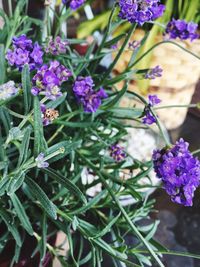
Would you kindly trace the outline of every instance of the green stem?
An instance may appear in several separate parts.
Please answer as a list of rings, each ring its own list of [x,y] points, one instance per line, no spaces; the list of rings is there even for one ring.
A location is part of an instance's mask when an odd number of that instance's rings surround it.
[[[160,260],[147,241],[142,235],[129,217],[127,213],[123,207],[122,207],[120,202],[118,198],[117,198],[115,194],[109,186],[106,180],[101,173],[93,163],[88,160],[79,153],[79,154],[95,172],[99,177],[101,181],[104,186],[108,191],[110,195],[115,202],[117,206],[123,215],[125,220],[126,220],[130,227],[137,236],[146,247],[147,248],[149,252],[158,264],[160,267],[164,267],[163,263]]]
[[[102,49],[103,48],[109,34],[111,26],[112,21],[116,8],[116,7],[115,5],[111,12],[109,19],[107,29],[106,27],[106,31],[100,45],[97,50],[95,57],[96,55],[96,57],[99,56]],[[91,73],[94,73],[98,64],[101,59],[97,60],[96,61],[92,66],[92,70]]]
[[[154,45],[149,49],[140,57],[127,68],[126,72],[131,70],[133,66],[134,66],[141,60],[151,52],[152,50],[160,45],[170,43],[168,44],[172,44],[178,47],[184,51],[190,54],[200,60],[200,57],[194,53],[186,49],[180,45],[172,41],[166,40],[167,41],[162,41],[158,43],[157,43]]]
[[[200,153],[200,149],[198,149],[194,151],[193,150],[192,155],[200,154],[198,153]]]
[[[157,107],[154,107],[154,110],[158,110],[168,108],[197,108],[198,106],[198,104],[191,104],[187,105],[169,105]]]
[[[124,51],[125,48],[129,41],[131,36],[135,30],[137,25],[135,22],[131,27],[126,38],[125,38],[124,42],[119,51],[113,62],[107,70],[102,79],[101,80],[101,81],[105,81],[105,79],[109,76],[113,69],[116,64]]]
[[[171,147],[171,144],[168,137],[163,129],[163,126],[161,122],[157,116],[152,108],[150,106],[150,110],[152,114],[156,119],[157,125],[163,138],[165,142],[168,147]],[[148,104],[146,100],[144,100],[146,99],[136,93],[131,91],[127,91],[127,93],[131,94],[138,98],[145,106],[148,106]]]
[[[166,250],[159,250],[159,253],[167,255],[181,256],[185,257],[189,257],[197,259],[200,259],[200,256],[195,254],[182,252],[178,252]],[[149,252],[145,250],[138,250],[134,249],[130,251],[133,253],[137,253],[146,254]]]
[[[8,0],[8,3],[9,15],[11,18],[13,16],[12,7],[12,0]]]

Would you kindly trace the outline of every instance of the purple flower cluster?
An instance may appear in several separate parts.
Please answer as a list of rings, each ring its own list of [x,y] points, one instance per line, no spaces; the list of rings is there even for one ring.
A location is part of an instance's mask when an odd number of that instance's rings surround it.
[[[57,110],[48,108],[48,110],[44,104],[41,104],[40,108],[41,108],[43,123],[44,126],[47,126],[52,123],[55,119],[59,117],[59,112]]]
[[[32,80],[33,84],[31,91],[33,95],[44,94],[49,99],[54,100],[60,96],[62,95],[61,89],[60,87],[62,83],[68,80],[68,79],[72,74],[70,70],[65,67],[65,66],[60,64],[59,62],[55,60],[50,62],[50,66],[46,65],[46,64],[41,67],[33,78]]]
[[[49,53],[53,55],[65,54],[66,52],[66,47],[67,47],[69,43],[68,41],[64,41],[60,38],[62,37],[57,36],[54,41],[52,37],[50,38],[48,43],[46,49],[45,48],[46,53]]]
[[[110,154],[113,159],[118,162],[119,162],[125,159],[126,155],[125,151],[124,153],[124,148],[117,144],[114,145],[113,144],[110,148],[111,150]]]
[[[195,39],[199,38],[199,34],[197,34],[198,24],[197,24],[193,22],[187,22],[184,20],[177,19],[179,20],[172,19],[172,21],[171,21],[167,24],[166,31],[165,33],[168,34],[171,39],[174,39],[179,38],[182,40],[190,39],[191,41]]]
[[[151,112],[149,108],[154,106],[160,103],[162,101],[156,96],[158,95],[149,95],[148,97],[149,103],[147,107],[145,107],[144,113],[145,111],[145,116],[142,121],[145,124],[150,125],[156,122],[156,119],[152,113],[151,115]]]
[[[62,0],[62,3],[66,5],[70,5],[68,6],[73,10],[75,10],[82,6],[85,2],[85,0]]]
[[[11,66],[16,66],[20,71],[26,63],[29,65],[30,70],[34,70],[35,69],[43,63],[43,52],[41,48],[37,42],[33,44],[32,40],[27,38],[26,35],[22,35],[18,37],[13,37],[12,42],[12,49],[9,49],[6,55],[6,58]]]
[[[200,163],[198,159],[193,157],[193,156],[188,149],[189,144],[182,139],[180,139],[173,147],[168,149],[164,148],[161,150],[155,150],[153,153],[153,158],[154,168],[157,175],[163,182],[166,192],[170,195],[173,202],[187,206],[192,206],[193,200],[194,192],[200,183]]]
[[[161,77],[162,75],[163,69],[159,66],[157,66],[153,68],[148,70],[148,71],[144,76],[145,79],[155,79],[157,77]]]
[[[96,112],[102,102],[102,99],[107,98],[107,95],[104,89],[102,88],[100,88],[100,90],[96,92],[93,88],[95,86],[93,81],[91,77],[89,76],[85,77],[81,77],[79,76],[76,80],[73,86],[73,91],[76,97],[81,104],[82,102],[83,107],[85,112],[90,112],[88,113],[95,112]]]
[[[137,23],[141,25],[146,22],[154,20],[162,15],[165,9],[165,5],[160,4],[160,0],[119,0],[120,11],[119,16],[120,18],[128,20],[131,23]]]
[[[49,167],[49,163],[45,161],[44,153],[40,153],[35,160],[36,164],[38,168],[48,168]]]
[[[4,84],[0,85],[0,100],[5,100],[16,95],[18,93],[19,89],[20,88],[16,88],[14,81],[10,81]]]

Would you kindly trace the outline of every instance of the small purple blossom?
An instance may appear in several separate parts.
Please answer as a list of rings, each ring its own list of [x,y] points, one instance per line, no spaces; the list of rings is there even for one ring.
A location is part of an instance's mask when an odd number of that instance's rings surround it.
[[[145,124],[150,125],[156,122],[156,118],[155,117],[151,112],[150,107],[152,107],[162,102],[161,101],[157,96],[158,95],[149,95],[148,98],[149,101],[148,106],[146,106],[144,110],[145,116],[144,118],[143,116],[142,122]]]
[[[98,91],[96,91],[92,88],[95,86],[93,81],[91,77],[89,76],[85,77],[81,77],[79,76],[76,80],[73,86],[73,91],[75,95],[78,100],[83,106],[85,112],[90,112],[88,113],[95,112],[96,112],[102,102],[102,99],[107,98],[107,94],[103,88],[99,88],[101,89]]]
[[[75,10],[82,6],[85,2],[85,0],[62,0],[62,2],[63,4],[68,6],[73,10]]]
[[[112,51],[113,50],[117,50],[118,48],[118,43],[114,44],[111,46]]]
[[[161,77],[162,75],[163,69],[159,66],[157,66],[153,68],[148,70],[148,71],[144,76],[145,79],[155,79],[157,77]]]
[[[37,41],[34,45],[31,40],[26,37],[26,35],[22,35],[18,37],[13,37],[12,42],[12,49],[9,49],[6,55],[6,59],[7,59],[9,64],[16,67],[21,71],[24,65],[28,63],[30,70],[34,70],[35,69],[43,63],[43,52]]]
[[[170,37],[170,38],[175,39],[175,38],[179,38],[183,40],[187,39],[191,39],[191,41],[195,39],[199,38],[199,36],[197,33],[198,24],[197,24],[193,22],[187,22],[183,20],[177,20],[173,19],[172,21],[168,23],[166,31],[166,33],[169,33]]]
[[[36,163],[38,168],[48,168],[49,167],[49,163],[45,161],[44,153],[40,153],[35,160]]]
[[[153,153],[153,157],[154,169],[158,177],[158,178],[162,179],[166,192],[171,196],[171,200],[176,203],[181,204],[185,206],[193,206],[193,200],[194,192],[200,183],[200,164],[199,160],[192,155],[188,149],[189,144],[181,138],[172,148],[164,148],[160,150],[155,150]]]
[[[132,50],[138,49],[141,44],[141,42],[139,41],[134,40],[134,41],[129,42],[128,47],[131,51]]]
[[[53,54],[51,55],[56,55],[65,54],[66,52],[66,48],[69,44],[69,42],[67,41],[63,41],[60,36],[57,36],[54,41],[52,37],[51,37],[48,42],[46,49],[45,48],[46,53]]]
[[[158,95],[150,95],[148,96],[149,104],[149,105],[153,107],[154,106],[162,102],[161,101],[157,96]]]
[[[179,20],[172,19],[167,25],[165,33],[166,34],[168,35],[170,39],[174,39],[179,38],[182,40],[190,39],[191,41],[195,39],[199,38],[199,34],[197,32],[198,26],[199,25],[193,22],[187,22],[184,20],[177,19]]]
[[[145,111],[145,117],[143,117],[142,121],[144,124],[151,125],[156,122],[156,118],[152,115],[150,111],[148,109],[146,110]]]
[[[0,85],[0,100],[4,100],[9,99],[9,98],[14,96],[18,93],[19,89],[17,88],[16,87],[14,81],[10,81],[4,84]]]
[[[125,151],[124,153],[124,148],[117,144],[114,145],[113,144],[110,148],[111,150],[110,154],[113,159],[118,162],[119,162],[125,159],[126,155]]]
[[[32,80],[33,86],[31,90],[32,94],[35,95],[41,94],[45,95],[48,99],[54,100],[61,96],[62,96],[61,88],[60,88],[63,82],[67,81],[70,76],[72,75],[71,71],[57,61],[55,60],[56,61],[51,61],[49,67],[48,65],[44,65],[40,68],[38,70]]]
[[[123,19],[127,20],[131,23],[137,23],[141,25],[146,22],[154,20],[159,17],[162,16],[165,9],[165,5],[160,4],[160,0],[119,0],[119,6],[120,8],[119,17]]]

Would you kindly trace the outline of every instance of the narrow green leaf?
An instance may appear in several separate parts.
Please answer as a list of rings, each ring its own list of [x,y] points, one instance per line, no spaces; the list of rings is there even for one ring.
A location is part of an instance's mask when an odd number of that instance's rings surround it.
[[[42,237],[40,241],[40,255],[41,261],[43,261],[46,255],[46,251],[47,235],[47,225],[46,214],[44,214],[42,220]]]
[[[54,124],[57,124],[67,126],[71,128],[80,128],[93,127],[98,126],[98,123],[96,122],[72,122],[57,120],[55,120]]]
[[[82,214],[88,210],[93,208],[102,198],[105,195],[106,191],[107,190],[102,190],[101,192],[91,199],[91,201],[90,201],[84,206],[69,213],[73,215],[78,214]]]
[[[5,69],[5,56],[4,49],[4,45],[0,44],[0,85],[4,83],[5,81],[5,72],[6,74]]]
[[[114,217],[102,231],[93,237],[96,238],[103,237],[105,235],[109,232],[110,232],[110,231],[112,227],[117,221],[121,215],[121,213],[120,213],[115,217]]]
[[[68,93],[64,93],[62,96],[53,101],[51,101],[48,103],[47,103],[46,107],[48,108],[55,109],[56,108],[65,101],[67,94]]]
[[[8,195],[11,195],[21,187],[24,181],[25,175],[25,173],[24,172],[20,172],[14,175],[14,176],[10,178],[9,183],[6,190]]]
[[[9,177],[7,176],[3,178],[0,182],[0,196],[4,195],[5,192],[8,184],[9,182]]]
[[[25,114],[26,114],[30,111],[31,105],[31,85],[30,76],[29,65],[27,64],[26,63],[22,71],[22,86],[23,90],[24,102]]]
[[[20,153],[18,161],[18,167],[22,165],[27,159],[29,146],[30,139],[31,129],[28,127],[27,127],[24,133],[23,139],[20,147]]]
[[[138,118],[142,115],[143,111],[142,109],[136,108],[113,108],[108,111],[113,112],[113,115],[119,118],[128,118],[132,119],[134,118]]]
[[[40,107],[40,103],[38,97],[34,97],[34,155],[36,158],[39,154],[39,153],[43,151],[45,147],[44,142],[44,136],[43,129],[42,116]]]
[[[47,197],[46,193],[42,190],[40,186],[33,181],[30,177],[26,176],[25,182],[27,185],[30,192],[33,197],[37,199],[46,213],[51,217],[56,220],[57,218],[56,206],[53,204],[51,200]]]
[[[3,220],[7,226],[8,229],[12,235],[15,240],[17,244],[17,245],[21,247],[22,243],[19,232],[18,231],[15,225],[15,224],[12,223],[12,219],[7,211],[1,207],[0,208],[0,215]]]
[[[15,193],[14,193],[10,196],[11,198],[11,200],[15,209],[15,211],[22,225],[27,232],[28,234],[33,235],[33,230],[30,222],[28,217],[22,204],[19,199]]]
[[[66,178],[61,175],[54,170],[50,168],[45,168],[47,169],[42,169],[43,172],[47,174],[54,179],[59,183],[61,184],[72,193],[78,197],[82,202],[87,203],[87,201],[84,195],[80,190],[73,182]]]
[[[48,156],[49,156],[57,151],[61,150],[60,151],[60,154],[57,155],[50,159],[48,162],[54,162],[64,157],[79,147],[81,147],[80,146],[82,142],[81,140],[77,141],[74,141],[76,142],[70,141],[63,141],[52,146],[46,150],[45,155]]]
[[[121,90],[117,93],[116,97],[104,105],[101,106],[101,109],[106,110],[107,110],[115,106],[123,96],[126,92],[128,86],[129,85],[125,84],[122,90]]]

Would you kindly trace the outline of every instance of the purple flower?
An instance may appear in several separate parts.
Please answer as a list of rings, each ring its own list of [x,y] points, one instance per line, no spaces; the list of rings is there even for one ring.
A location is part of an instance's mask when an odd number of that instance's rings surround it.
[[[123,19],[127,20],[131,23],[137,23],[141,25],[146,22],[154,20],[162,15],[165,9],[165,6],[160,4],[160,0],[119,0],[119,4],[120,8],[119,17]]]
[[[128,47],[129,49],[133,50],[138,49],[141,44],[141,42],[139,41],[133,40],[135,41],[129,42]]]
[[[55,119],[59,117],[59,113],[58,111],[54,109],[50,109],[50,107],[48,110],[44,104],[41,104],[40,108],[42,113],[43,125],[46,126],[47,126],[52,123]]]
[[[13,37],[12,42],[12,49],[9,49],[6,55],[6,59],[7,59],[9,64],[16,67],[21,71],[24,65],[28,63],[30,70],[34,70],[35,69],[43,63],[43,52],[41,48],[38,44],[38,43],[33,44],[31,40],[26,37],[26,35],[22,35],[18,37]]]
[[[96,92],[93,88],[94,87],[94,83],[91,77],[89,76],[85,77],[78,77],[75,82],[73,86],[73,91],[76,97],[81,104],[82,102],[83,107],[85,112],[96,112],[102,102],[102,99],[107,98],[107,94],[103,88],[100,88],[100,90]]]
[[[0,85],[0,100],[5,100],[17,94],[19,90],[19,89],[15,87],[15,85],[14,81],[10,81],[4,84]]]
[[[144,76],[145,79],[155,79],[157,77],[161,77],[162,75],[163,69],[159,66],[157,66],[153,68],[148,70],[148,71]]]
[[[148,96],[149,102],[148,106],[146,106],[144,110],[145,116],[142,121],[145,124],[150,125],[156,122],[156,120],[155,116],[151,113],[150,107],[152,107],[162,102],[161,101],[157,96],[158,95],[150,95]]]
[[[47,168],[49,165],[49,163],[45,161],[44,157],[44,153],[40,153],[35,160],[36,163],[38,168]]]
[[[118,162],[119,162],[125,159],[126,155],[125,151],[124,153],[124,148],[117,144],[114,145],[113,144],[110,148],[111,150],[110,154],[113,159]]]
[[[193,200],[194,192],[200,183],[200,164],[199,160],[192,155],[188,149],[189,144],[181,138],[172,148],[164,148],[160,150],[155,150],[153,153],[153,159],[154,169],[158,177],[158,178],[162,179],[166,192],[171,196],[171,200],[176,203],[181,204],[185,206],[192,206]]]
[[[82,6],[85,2],[85,0],[62,0],[62,3],[68,6],[73,10],[75,10]]]
[[[143,117],[142,122],[145,124],[150,125],[156,122],[156,119],[147,108],[145,111],[145,117]]]
[[[158,95],[149,95],[148,97],[149,101],[149,105],[153,107],[154,106],[162,102],[161,101],[157,96]]]
[[[64,41],[60,38],[62,37],[57,36],[54,41],[52,38],[52,36],[49,40],[48,44],[46,48],[46,53],[51,53],[49,54],[56,55],[65,54],[66,52],[66,48],[69,44],[69,42],[68,41]]]
[[[179,20],[172,19],[167,25],[165,33],[166,34],[168,35],[170,39],[174,39],[179,38],[182,40],[190,39],[191,41],[195,39],[199,38],[199,34],[197,32],[198,26],[199,25],[193,22],[187,22],[184,20],[177,19]]]
[[[32,80],[33,86],[31,90],[32,94],[35,95],[42,94],[46,95],[47,98],[53,100],[57,99],[60,96],[62,96],[61,88],[60,88],[63,82],[67,81],[68,79],[72,74],[70,70],[65,67],[65,66],[60,64],[59,62],[55,60],[50,62],[50,66],[46,65],[44,65],[40,68],[38,70]]]

